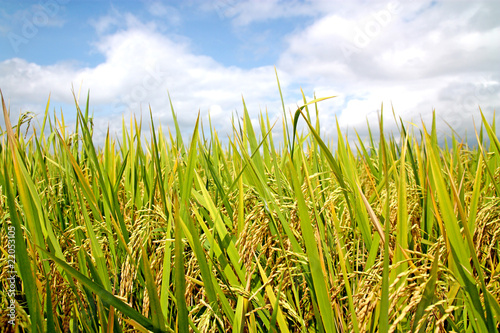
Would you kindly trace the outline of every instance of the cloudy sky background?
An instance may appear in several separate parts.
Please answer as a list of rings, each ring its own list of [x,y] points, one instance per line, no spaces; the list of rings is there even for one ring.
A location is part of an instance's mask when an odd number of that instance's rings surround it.
[[[397,115],[410,122],[429,121],[435,108],[441,135],[450,133],[445,121],[460,135],[473,136],[473,119],[480,120],[478,105],[490,120],[500,104],[500,1],[326,1],[316,0],[298,1],[258,0],[182,1],[49,0],[33,1],[0,0],[0,88],[10,104],[12,118],[25,111],[43,112],[50,93],[52,110],[63,110],[66,122],[75,121],[75,109],[71,90],[81,91],[80,102],[84,103],[89,89],[91,110],[94,114],[97,140],[103,137],[108,127],[112,133],[120,133],[122,118],[134,114],[148,118],[148,104],[152,108],[154,120],[173,128],[168,97],[169,92],[184,135],[191,133],[198,110],[206,121],[209,111],[213,123],[222,138],[231,132],[231,115],[243,114],[242,95],[253,119],[266,110],[272,120],[281,119],[282,109],[274,68],[278,71],[287,111],[294,111],[301,102],[301,87],[308,98],[336,95],[334,99],[322,102],[319,106],[323,135],[334,139],[336,116],[343,128],[355,128],[364,136],[367,118],[375,126],[383,102],[385,118],[392,117],[391,104]],[[278,121],[275,131],[280,132],[282,123]]]

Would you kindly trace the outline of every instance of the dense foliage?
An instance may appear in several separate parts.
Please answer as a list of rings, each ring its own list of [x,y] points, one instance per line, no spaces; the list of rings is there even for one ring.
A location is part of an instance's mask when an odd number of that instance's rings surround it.
[[[184,143],[176,121],[175,134],[150,126],[151,137],[144,138],[141,123],[133,119],[123,126],[123,138],[115,139],[108,135],[102,147],[94,145],[88,98],[85,110],[78,110],[76,130],[68,132],[63,118],[50,117],[48,103],[42,124],[29,135],[22,130],[28,125],[24,116],[12,127],[3,103],[6,126],[1,135],[0,206],[1,228],[0,301],[6,310],[10,304],[8,274],[15,269],[16,331],[35,332],[147,332],[216,332],[220,331],[251,332],[428,332],[432,331],[495,332],[500,326],[500,144],[495,132],[495,123],[482,118],[475,148],[453,136],[439,146],[434,123],[417,127],[398,120],[399,134],[386,135],[380,118],[380,136],[349,142],[339,128],[336,145],[322,141],[319,123],[310,117],[318,99],[298,109],[291,125],[283,116],[284,141],[275,146],[270,118],[260,115],[260,133],[256,133],[245,107],[242,119],[233,118],[234,131],[225,146],[211,127],[206,138],[197,121],[189,145]],[[15,266],[7,258],[11,244],[15,243]],[[7,331],[15,329],[2,314],[0,325]],[[305,134],[294,131],[299,123],[307,125]]]

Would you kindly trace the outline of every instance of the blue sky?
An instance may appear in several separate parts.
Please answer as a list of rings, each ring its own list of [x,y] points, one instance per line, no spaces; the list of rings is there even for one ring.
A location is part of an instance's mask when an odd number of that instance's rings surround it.
[[[108,127],[114,132],[119,133],[122,116],[139,115],[151,105],[155,119],[165,125],[172,125],[167,90],[170,95],[184,131],[191,132],[198,110],[205,120],[209,112],[213,123],[223,134],[231,132],[231,114],[242,112],[241,95],[245,98],[251,117],[256,120],[260,111],[268,111],[272,119],[280,119],[282,112],[274,69],[278,70],[287,110],[293,111],[301,102],[300,87],[308,98],[334,95],[339,96],[320,105],[320,119],[326,135],[335,136],[335,116],[343,127],[355,127],[363,134],[366,121],[375,122],[382,103],[389,111],[392,102],[397,115],[408,121],[429,120],[434,108],[444,133],[449,122],[460,134],[473,131],[472,118],[478,119],[478,104],[489,117],[500,104],[500,5],[499,1],[324,1],[320,0],[292,1],[223,0],[215,1],[99,1],[52,0],[30,1],[0,0],[0,88],[10,104],[13,117],[23,111],[42,112],[50,93],[52,107],[61,108],[70,122],[74,113],[71,90],[73,85],[83,101],[89,90],[98,135],[103,136]]]
[[[226,1],[202,6],[198,3],[180,2],[109,1],[99,0],[75,1],[68,0],[54,1],[3,1],[4,32],[9,31],[6,38],[1,40],[3,60],[18,57],[42,65],[48,65],[63,61],[79,61],[80,65],[95,66],[106,59],[93,49],[93,43],[98,42],[99,37],[96,33],[96,27],[102,19],[131,12],[141,22],[157,22],[159,31],[174,39],[189,39],[193,52],[212,57],[224,65],[245,68],[267,65],[279,58],[279,44],[284,48],[283,36],[293,31],[298,22],[292,19],[278,18],[269,24],[265,23],[255,23],[252,28],[242,26],[236,27],[226,13],[232,9],[232,1]],[[114,21],[114,26],[109,28],[111,33],[127,26]],[[33,26],[39,31],[25,35],[25,30]],[[51,22],[45,24],[45,18]]]

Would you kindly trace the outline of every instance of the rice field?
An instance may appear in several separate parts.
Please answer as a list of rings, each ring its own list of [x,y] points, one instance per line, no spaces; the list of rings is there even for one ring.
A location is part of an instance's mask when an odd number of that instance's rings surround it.
[[[496,332],[500,329],[500,144],[495,129],[495,119],[486,119],[479,110],[476,137],[478,143],[472,146],[453,135],[439,145],[436,124],[411,124],[397,118],[399,133],[384,132],[384,118],[372,127],[367,140],[348,141],[339,126],[337,142],[323,141],[316,115],[318,99],[307,102],[291,115],[283,108],[283,138],[279,144],[268,116],[262,113],[259,127],[253,126],[243,101],[243,118],[233,118],[233,133],[223,145],[215,129],[196,123],[189,141],[184,141],[172,108],[175,129],[156,128],[151,117],[150,136],[145,137],[142,123],[134,118],[123,122],[121,138],[107,136],[102,146],[95,145],[88,97],[85,107],[75,103],[77,115],[76,129],[69,131],[62,116],[50,113],[50,99],[32,134],[25,134],[29,119],[23,116],[11,121],[2,95],[2,104],[6,127],[1,129],[0,212],[1,220],[0,300],[2,311],[0,326],[4,332],[427,332]],[[298,133],[299,124],[307,129]]]

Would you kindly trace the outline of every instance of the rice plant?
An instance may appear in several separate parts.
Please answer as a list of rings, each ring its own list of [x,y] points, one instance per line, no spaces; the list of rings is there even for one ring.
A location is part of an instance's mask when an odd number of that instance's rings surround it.
[[[496,135],[494,119],[488,121],[482,113],[475,135],[478,143],[473,147],[453,136],[444,144],[438,144],[436,122],[414,126],[398,120],[398,135],[385,133],[383,116],[379,122],[380,136],[351,142],[338,126],[337,142],[325,142],[321,136],[319,122],[311,117],[321,99],[306,102],[289,119],[283,104],[283,140],[273,139],[273,125],[267,115],[260,115],[260,126],[254,129],[244,102],[242,119],[233,118],[233,133],[223,145],[215,129],[208,127],[208,137],[198,119],[188,143],[184,142],[172,107],[175,131],[156,128],[151,116],[150,137],[144,137],[142,123],[134,118],[123,122],[121,139],[108,134],[103,145],[94,145],[88,97],[83,110],[75,100],[77,116],[75,130],[68,132],[63,116],[50,115],[50,98],[40,126],[28,134],[23,129],[33,120],[22,115],[13,126],[2,95],[5,129],[1,129],[0,211],[1,227],[0,301],[5,312],[0,319],[1,330],[9,332],[446,332],[496,332],[500,327],[500,143]],[[300,123],[307,127],[301,134],[297,129]],[[14,270],[16,279],[8,279]]]

